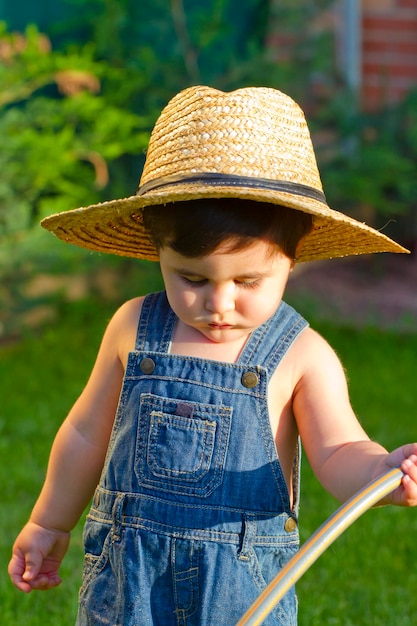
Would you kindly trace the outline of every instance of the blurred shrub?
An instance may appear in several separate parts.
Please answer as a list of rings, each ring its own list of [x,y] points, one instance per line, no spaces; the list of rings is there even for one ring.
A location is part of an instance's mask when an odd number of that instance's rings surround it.
[[[324,160],[322,172],[329,202],[338,209],[364,220],[378,228],[385,227],[384,232],[398,239],[405,245],[415,250],[417,242],[417,90],[413,90],[400,104],[372,113],[362,112],[345,101],[338,104],[337,99],[327,105],[327,114],[331,116],[334,130],[333,147],[330,157]]]
[[[113,99],[111,91],[102,89],[102,84],[110,79],[114,90],[122,79],[109,64],[95,60],[93,46],[78,47],[65,53],[52,50],[49,39],[33,26],[27,28],[24,34],[9,33],[5,24],[0,24],[0,131],[2,139],[0,154],[0,237],[14,236],[28,228],[43,215],[102,200],[104,188],[114,183],[108,169],[125,155],[140,155],[144,150],[148,142],[150,122],[148,117],[138,115]]]

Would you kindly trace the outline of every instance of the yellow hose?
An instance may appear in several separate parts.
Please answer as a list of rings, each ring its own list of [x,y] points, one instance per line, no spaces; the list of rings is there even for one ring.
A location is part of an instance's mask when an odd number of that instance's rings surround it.
[[[325,522],[319,528],[304,544],[297,553],[283,568],[259,596],[239,621],[236,626],[256,626],[262,623],[284,595],[301,577],[306,571],[333,542],[357,519],[367,510],[396,488],[400,484],[403,474],[400,469],[394,468],[367,485],[345,503]]]

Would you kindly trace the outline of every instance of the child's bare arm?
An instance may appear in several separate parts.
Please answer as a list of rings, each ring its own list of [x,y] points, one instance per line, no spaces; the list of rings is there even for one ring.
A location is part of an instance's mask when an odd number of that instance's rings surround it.
[[[401,466],[406,475],[400,487],[386,500],[399,505],[417,505],[417,444],[408,444],[390,454],[378,443],[371,441],[357,420],[350,403],[345,374],[338,358],[327,342],[315,332],[309,329],[302,338],[302,344],[297,347],[304,361],[303,370],[294,394],[293,408],[304,447],[313,469],[323,486],[338,499],[344,501],[369,482],[394,466]]]
[[[67,531],[73,528],[91,497],[100,476],[117,407],[125,367],[120,360],[118,347],[120,340],[120,310],[111,321],[105,333],[92,373],[84,390],[74,405],[58,432],[52,447],[45,482],[30,519],[41,526]]]
[[[9,571],[13,583],[23,591],[48,588],[59,584],[58,568],[68,546],[69,535],[91,498],[100,476],[115,415],[123,377],[125,348],[133,336],[130,327],[138,304],[123,307],[114,315],[105,333],[94,367],[87,385],[58,432],[52,447],[45,481],[28,523],[16,539]]]

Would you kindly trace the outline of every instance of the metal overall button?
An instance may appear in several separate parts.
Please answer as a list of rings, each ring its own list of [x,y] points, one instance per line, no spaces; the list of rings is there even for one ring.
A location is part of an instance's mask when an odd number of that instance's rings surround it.
[[[255,372],[251,371],[244,372],[241,378],[241,381],[244,387],[249,388],[253,388],[257,385],[259,381],[259,377],[258,376]]]
[[[284,526],[285,531],[289,533],[294,531],[297,527],[297,523],[295,519],[292,517],[288,517],[288,518],[285,523]]]
[[[151,374],[154,370],[156,365],[152,358],[148,357],[144,357],[141,361],[139,366],[141,371],[145,374]]]

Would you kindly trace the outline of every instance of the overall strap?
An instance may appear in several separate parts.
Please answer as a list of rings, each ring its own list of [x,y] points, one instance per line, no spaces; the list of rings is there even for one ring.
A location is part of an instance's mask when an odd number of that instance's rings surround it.
[[[253,367],[257,365],[265,367],[270,378],[293,343],[302,331],[308,326],[308,323],[297,311],[282,301],[275,314],[264,324],[253,332],[241,354],[238,362]],[[293,464],[293,483],[292,487],[293,495],[293,512],[298,515],[300,492],[300,480],[301,446],[300,438],[298,438]]]
[[[135,350],[168,353],[169,351],[177,319],[168,302],[165,291],[148,294],[144,299],[141,310],[138,323],[135,346]]]
[[[283,301],[281,303],[274,315],[261,326],[254,331],[248,340],[238,360],[239,364],[256,365],[260,365],[266,368],[271,376],[299,334],[308,326],[308,322],[294,309]]]

